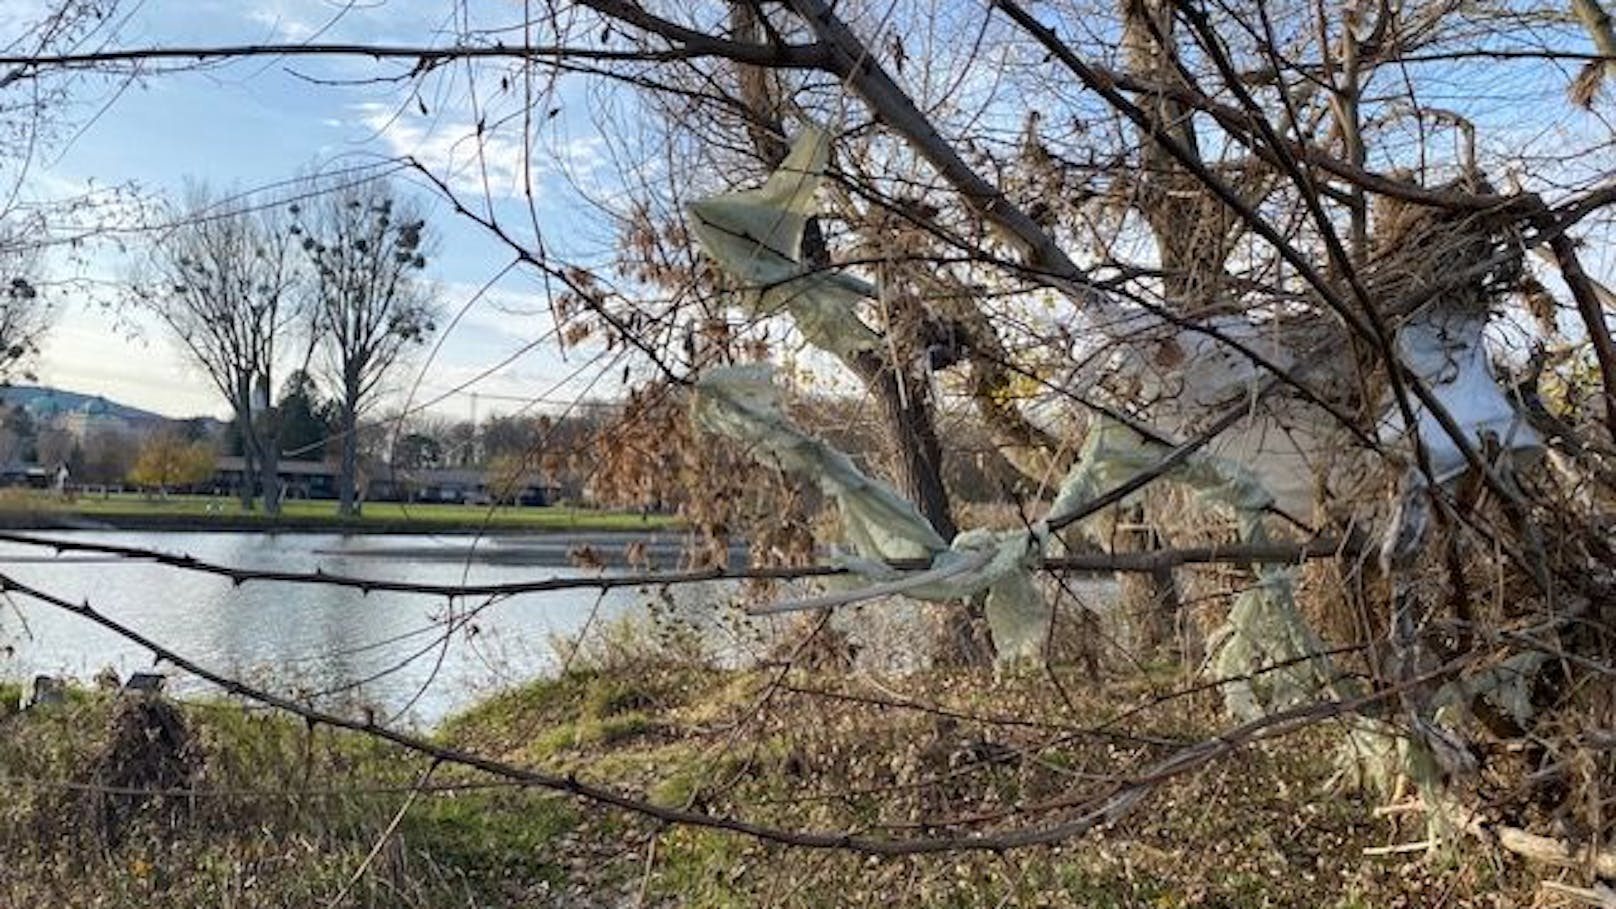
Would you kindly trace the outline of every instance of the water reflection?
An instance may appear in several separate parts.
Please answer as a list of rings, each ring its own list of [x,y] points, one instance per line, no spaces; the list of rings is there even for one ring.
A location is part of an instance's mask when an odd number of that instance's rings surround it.
[[[406,720],[425,727],[500,688],[556,672],[562,664],[556,644],[578,641],[586,628],[597,635],[625,617],[646,618],[648,601],[655,595],[660,615],[678,614],[679,627],[695,634],[713,657],[735,664],[770,652],[772,633],[797,634],[797,616],[742,622],[733,603],[741,588],[728,582],[683,585],[662,593],[623,588],[602,591],[584,588],[499,599],[434,597],[319,585],[249,583],[236,588],[228,579],[149,563],[68,556],[54,561],[44,549],[0,543],[0,573],[73,601],[87,600],[102,613],[209,668],[338,710],[373,708],[383,718],[403,711]],[[583,541],[608,557],[625,547],[625,539],[596,536],[471,542],[463,537],[341,537],[337,535],[95,532],[51,532],[50,536],[161,550],[243,568],[340,574],[433,584],[492,584],[586,575],[564,565],[568,546]],[[65,674],[85,680],[108,665],[123,675],[151,668],[152,655],[79,617],[16,595],[0,603],[0,653],[0,678],[26,679],[36,673]],[[861,667],[879,672],[911,670],[925,658],[916,633],[923,628],[914,603],[902,601],[840,611],[833,624],[853,636]],[[675,568],[675,540],[652,538],[650,550],[658,570]],[[1110,599],[1110,581],[1068,581],[1095,601]],[[181,694],[209,691],[200,680],[174,675],[173,684]],[[803,596],[811,591],[781,589],[777,596]]]
[[[325,586],[249,583],[236,588],[228,579],[139,562],[69,558],[44,560],[47,550],[0,543],[0,572],[73,601],[88,600],[96,609],[209,668],[252,678],[285,693],[332,693],[348,704],[369,703],[385,714],[409,707],[409,720],[427,725],[494,688],[555,671],[558,665],[553,640],[576,637],[599,600],[596,628],[642,611],[646,594],[628,588],[601,593],[587,589],[509,598],[493,604],[484,598],[458,600]],[[399,550],[399,539],[309,534],[179,534],[72,532],[52,536],[151,548],[247,568],[338,573],[426,583],[497,583],[582,575],[560,564],[566,547],[551,544],[516,558],[513,547],[490,544],[480,547],[500,558],[470,559],[465,539],[409,538],[409,551]],[[78,617],[16,595],[0,610],[0,641],[13,651],[0,659],[0,677],[23,678],[43,672],[87,678],[106,665],[123,675],[151,667],[151,655]],[[199,680],[174,677],[181,693],[206,690]],[[722,598],[722,590],[680,591],[683,597]],[[441,642],[446,624],[457,631]]]

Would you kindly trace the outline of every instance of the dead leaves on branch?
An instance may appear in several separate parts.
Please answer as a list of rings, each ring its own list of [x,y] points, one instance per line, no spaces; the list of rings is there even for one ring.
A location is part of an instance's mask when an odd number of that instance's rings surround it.
[[[679,514],[695,537],[689,558],[695,568],[726,564],[730,542],[744,536],[749,545],[751,562],[761,565],[800,565],[812,562],[814,540],[810,504],[796,484],[725,439],[699,434],[691,427],[684,391],[669,384],[659,383],[634,391],[615,420],[600,431],[582,456],[590,459],[590,490],[597,501],[620,507],[672,510]]]

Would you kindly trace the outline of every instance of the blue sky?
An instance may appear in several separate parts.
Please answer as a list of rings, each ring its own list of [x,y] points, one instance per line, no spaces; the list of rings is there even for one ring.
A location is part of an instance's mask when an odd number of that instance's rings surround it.
[[[91,179],[102,186],[134,181],[146,192],[176,196],[187,178],[243,191],[284,181],[312,167],[333,169],[410,153],[474,198],[482,198],[484,171],[496,211],[521,223],[528,217],[514,195],[521,182],[519,125],[507,124],[476,139],[464,70],[441,74],[417,100],[412,82],[319,86],[293,72],[328,80],[355,79],[400,71],[403,65],[348,59],[256,58],[201,72],[153,75],[127,87],[104,107],[111,89],[104,85],[71,112],[83,130],[32,168],[26,190],[36,201],[71,193]],[[440,44],[447,4],[408,0],[348,7],[312,0],[148,2],[123,7],[132,13],[114,43],[119,46],[248,44],[305,40]],[[120,318],[71,294],[38,364],[39,381],[175,415],[226,412],[208,385],[159,327],[137,316]],[[551,332],[547,304],[533,275],[516,270],[497,283],[468,308],[430,364],[420,355],[393,382],[399,400],[419,381],[414,400],[442,395]],[[567,134],[566,117],[545,125],[544,154],[535,169],[547,242],[568,242],[585,255],[608,240],[606,229],[566,214],[583,208],[561,203],[569,179],[588,181],[602,165],[595,139]],[[449,314],[459,310],[509,261],[509,255],[476,226],[455,218],[442,201],[422,189],[419,194],[440,237],[440,253],[427,269]],[[513,410],[532,397],[576,395],[577,384],[556,387],[590,351],[575,352],[567,363],[545,342],[434,408],[454,416],[470,413],[469,391],[479,392],[481,414]],[[114,282],[129,273],[130,261],[107,247],[94,252],[83,276]],[[38,5],[30,0],[0,0],[0,21]],[[478,72],[480,99],[498,76]],[[491,16],[520,8],[501,3],[488,9]]]

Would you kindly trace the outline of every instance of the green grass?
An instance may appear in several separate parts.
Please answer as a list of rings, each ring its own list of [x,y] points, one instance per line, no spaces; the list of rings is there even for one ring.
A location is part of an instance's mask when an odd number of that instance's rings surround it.
[[[424,800],[417,809],[406,815],[402,829],[407,844],[443,867],[452,869],[456,876],[482,886],[494,886],[510,880],[555,881],[559,876],[551,859],[551,842],[577,825],[577,816],[571,803],[552,794],[519,790],[495,793],[473,792],[441,795]]]
[[[565,750],[593,745],[611,745],[644,733],[653,728],[650,719],[643,714],[637,712],[609,717],[585,719],[556,726],[536,738],[529,753],[539,757],[551,757]]]
[[[244,511],[236,499],[191,495],[173,495],[163,498],[133,493],[82,496],[67,502],[50,493],[13,491],[0,498],[0,514],[14,518],[80,516],[116,523],[121,519],[137,522],[168,522],[205,527],[209,525],[285,524],[437,529],[511,529],[551,531],[618,531],[668,528],[676,523],[672,517],[555,506],[537,507],[514,507],[433,503],[410,504],[389,502],[365,503],[360,519],[339,518],[335,501],[292,500],[285,503],[278,519],[259,510]]]

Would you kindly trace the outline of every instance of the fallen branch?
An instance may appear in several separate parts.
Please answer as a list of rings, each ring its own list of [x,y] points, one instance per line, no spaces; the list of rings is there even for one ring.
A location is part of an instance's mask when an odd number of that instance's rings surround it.
[[[1513,827],[1497,825],[1489,828],[1482,827],[1502,848],[1531,860],[1563,867],[1590,868],[1601,877],[1616,878],[1616,849],[1607,848],[1603,849],[1578,848],[1563,840],[1535,834]]]
[[[1593,347],[1601,376],[1601,390],[1605,405],[1607,428],[1616,441],[1616,342],[1613,342],[1597,292],[1581,265],[1573,243],[1563,232],[1550,240],[1550,247],[1558,263],[1563,278],[1570,289]]]
[[[1557,895],[1584,902],[1599,909],[1616,909],[1616,890],[1600,885],[1593,888],[1577,887],[1554,881],[1542,881],[1539,886],[1544,890]]]
[[[1496,842],[1501,848],[1533,861],[1567,868],[1586,868],[1605,878],[1616,878],[1616,848],[1577,847],[1564,840],[1531,833],[1516,827],[1499,824],[1489,824],[1474,816],[1474,812],[1464,812],[1471,816],[1464,826],[1467,831],[1482,839]]]

